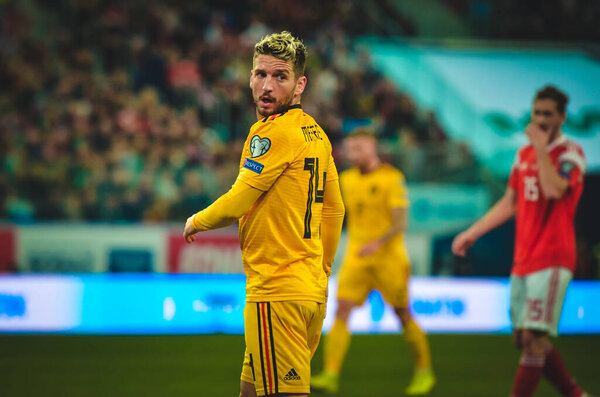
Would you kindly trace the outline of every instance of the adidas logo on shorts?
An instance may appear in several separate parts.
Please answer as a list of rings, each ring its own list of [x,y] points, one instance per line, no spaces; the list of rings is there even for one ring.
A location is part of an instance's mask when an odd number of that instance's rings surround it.
[[[285,376],[283,379],[286,381],[295,380],[299,380],[301,379],[299,375],[297,373],[293,367]]]

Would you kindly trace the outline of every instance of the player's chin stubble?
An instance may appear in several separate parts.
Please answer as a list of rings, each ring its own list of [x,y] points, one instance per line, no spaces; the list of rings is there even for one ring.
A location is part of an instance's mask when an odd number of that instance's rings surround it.
[[[294,96],[294,90],[292,90],[289,96],[283,101],[275,107],[273,111],[269,112],[267,111],[263,111],[260,106],[260,97],[254,99],[255,104],[259,114],[264,117],[267,117],[272,115],[281,113],[291,106]]]

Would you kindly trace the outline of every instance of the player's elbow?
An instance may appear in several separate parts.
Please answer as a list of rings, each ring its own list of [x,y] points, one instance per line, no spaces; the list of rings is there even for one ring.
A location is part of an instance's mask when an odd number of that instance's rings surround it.
[[[345,206],[343,202],[344,201],[339,201],[336,206],[337,212],[338,217],[342,217],[343,218],[345,214]]]
[[[546,192],[545,191],[544,196],[546,200],[556,200],[560,199],[563,195],[558,192],[554,191],[550,192]]]
[[[346,213],[345,207],[343,203],[340,203],[337,209],[337,217],[343,218],[345,215],[345,211]]]
[[[568,180],[560,176],[557,180],[552,180],[551,183],[542,183],[542,192],[544,196],[547,200],[556,200],[560,199],[567,193],[569,186]]]
[[[240,205],[240,203],[228,202],[227,201],[227,205],[221,206],[221,211],[220,215],[222,219],[233,223],[242,217],[247,213],[249,209],[244,205]]]
[[[567,189],[566,188],[558,187],[551,187],[546,189],[542,189],[544,196],[547,200],[556,200],[560,199],[564,196],[567,191]]]
[[[508,218],[512,216],[516,213],[517,207],[517,203],[515,198],[514,195],[510,194],[505,194],[501,199],[499,202],[499,206],[498,206],[502,212],[503,212],[505,217]]]
[[[345,208],[344,203],[340,202],[333,206],[327,206],[323,208],[322,217],[325,218],[343,218],[345,214]]]
[[[250,209],[250,207],[239,205],[240,206],[235,206],[229,209],[228,214],[227,212],[227,217],[235,221],[238,220],[244,216]]]

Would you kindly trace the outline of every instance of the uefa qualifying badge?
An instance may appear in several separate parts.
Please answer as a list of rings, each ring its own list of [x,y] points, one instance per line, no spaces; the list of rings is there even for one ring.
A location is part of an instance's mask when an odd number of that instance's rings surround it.
[[[249,148],[252,156],[252,158],[258,157],[263,155],[269,150],[271,146],[271,142],[269,138],[261,138],[257,135],[252,137]]]

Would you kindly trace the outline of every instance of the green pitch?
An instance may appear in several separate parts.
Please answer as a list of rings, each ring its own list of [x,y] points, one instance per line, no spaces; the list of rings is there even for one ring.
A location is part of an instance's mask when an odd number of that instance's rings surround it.
[[[178,336],[80,336],[0,335],[0,395],[4,397],[37,396],[99,396],[158,396],[233,397],[239,394],[239,376],[244,346],[243,337],[222,335]],[[519,354],[511,345],[510,335],[430,335],[430,341],[438,383],[431,396],[473,396],[506,397],[509,393]],[[348,358],[343,371],[339,396],[349,397],[400,396],[411,375],[411,361],[401,335],[358,335],[353,338]],[[600,393],[598,362],[600,355],[600,336],[562,336],[556,343],[568,365],[583,387],[593,393]],[[553,397],[559,395],[543,380],[535,396]],[[313,362],[313,371],[321,370],[321,351],[319,350]]]

